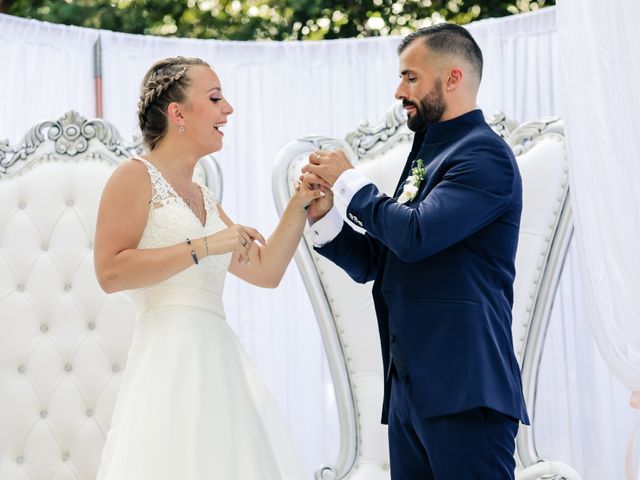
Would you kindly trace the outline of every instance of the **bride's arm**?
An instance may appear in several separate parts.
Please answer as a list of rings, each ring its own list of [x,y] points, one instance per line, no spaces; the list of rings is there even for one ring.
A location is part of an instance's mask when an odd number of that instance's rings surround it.
[[[110,293],[123,290],[143,287],[166,279],[194,264],[191,254],[192,248],[201,259],[205,251],[204,241],[200,239],[193,241],[191,247],[185,243],[163,248],[145,249],[137,248],[147,221],[151,196],[151,186],[146,168],[142,163],[134,160],[127,160],[118,166],[106,184],[101,197],[96,226],[94,257],[95,272],[99,283],[105,292]]]
[[[249,262],[239,262],[235,253],[228,271],[251,284],[262,287],[273,288],[278,286],[294,254],[304,230],[307,217],[306,207],[315,199],[327,196],[327,201],[332,201],[327,194],[327,189],[311,190],[308,184],[302,183],[290,200],[278,224],[272,234],[264,244],[253,242],[249,251]],[[218,206],[221,218],[230,227],[233,223],[222,209]]]

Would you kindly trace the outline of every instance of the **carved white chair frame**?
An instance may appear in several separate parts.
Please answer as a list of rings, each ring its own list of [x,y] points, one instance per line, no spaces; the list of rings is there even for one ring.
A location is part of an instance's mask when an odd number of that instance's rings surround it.
[[[563,153],[557,161],[555,178],[551,178],[558,198],[549,199],[553,214],[549,221],[545,244],[536,257],[530,260],[531,279],[526,286],[526,296],[516,293],[514,309],[514,346],[521,366],[524,390],[529,412],[535,422],[535,399],[539,365],[553,300],[573,229],[571,219],[567,172],[567,162],[562,121],[556,118],[547,118],[519,126],[502,115],[497,115],[488,122],[509,144],[519,158],[537,145],[551,139],[560,142]],[[352,344],[346,346],[340,319],[336,318],[332,296],[326,277],[336,274],[319,265],[326,261],[313,251],[308,230],[296,253],[296,260],[316,314],[334,384],[340,427],[340,448],[338,457],[332,465],[321,466],[316,472],[316,479],[384,478],[385,474],[357,473],[373,459],[362,459],[363,434],[378,437],[382,432],[372,432],[366,423],[378,422],[380,405],[366,405],[361,393],[357,395]],[[289,143],[279,153],[273,173],[273,192],[277,210],[281,215],[291,193],[291,185],[311,152],[317,149],[342,148],[354,166],[366,168],[368,162],[377,161],[402,144],[408,153],[413,135],[406,126],[406,118],[400,104],[395,104],[380,123],[373,126],[364,124],[341,140],[318,135],[306,137]],[[559,479],[575,480],[581,478],[572,468],[559,462],[552,462],[542,459],[536,449],[533,432],[534,424],[530,427],[521,426],[517,439],[516,456],[519,480],[548,479]],[[391,178],[373,179],[384,192],[395,188],[404,161],[401,161]],[[382,462],[382,471],[389,470],[384,458],[376,458],[372,460]],[[527,207],[525,197],[523,220]],[[523,171],[525,190],[527,179]]]
[[[98,287],[92,260],[93,233],[102,186],[114,168],[122,161],[143,151],[141,140],[126,143],[113,125],[101,119],[86,119],[71,110],[57,120],[40,122],[27,132],[23,140],[13,147],[8,140],[0,141],[0,285],[0,476],[4,480],[63,478],[95,478],[104,441],[130,343],[135,312],[127,292],[107,296]],[[217,162],[211,156],[201,159],[193,176],[213,189],[221,199],[222,177]],[[64,237],[71,230],[81,239]],[[31,232],[26,239],[19,236],[23,231]],[[47,191],[35,192],[36,185]]]
[[[103,119],[86,119],[76,111],[68,111],[59,120],[39,122],[26,133],[21,142],[12,146],[7,138],[0,142],[0,175],[8,178],[41,161],[61,160],[78,157],[83,155],[90,159],[102,159],[116,166],[123,160],[144,153],[142,138],[136,137],[130,143],[125,141],[114,125]],[[223,192],[223,184],[221,170],[214,157],[210,155],[200,161],[193,177],[213,188],[220,202]]]

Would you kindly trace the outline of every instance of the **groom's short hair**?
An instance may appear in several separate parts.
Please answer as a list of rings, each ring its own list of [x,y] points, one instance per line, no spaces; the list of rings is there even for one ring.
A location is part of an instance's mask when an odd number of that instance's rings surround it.
[[[455,24],[443,23],[436,25],[425,27],[411,33],[402,39],[398,47],[398,55],[411,43],[418,38],[423,38],[428,48],[433,52],[440,55],[453,56],[459,57],[467,61],[476,72],[478,76],[478,80],[482,79],[483,59],[482,52],[474,39],[469,32],[465,28]]]

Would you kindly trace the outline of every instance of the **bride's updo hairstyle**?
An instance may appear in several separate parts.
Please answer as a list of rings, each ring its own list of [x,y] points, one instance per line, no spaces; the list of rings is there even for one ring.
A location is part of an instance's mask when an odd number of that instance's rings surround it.
[[[160,60],[151,67],[144,77],[141,87],[140,99],[138,105],[138,121],[144,142],[149,149],[153,150],[159,140],[166,134],[168,126],[167,115],[167,108],[171,102],[183,103],[186,99],[186,90],[190,83],[187,73],[190,67],[197,65],[210,66],[199,58],[187,58],[178,56]]]

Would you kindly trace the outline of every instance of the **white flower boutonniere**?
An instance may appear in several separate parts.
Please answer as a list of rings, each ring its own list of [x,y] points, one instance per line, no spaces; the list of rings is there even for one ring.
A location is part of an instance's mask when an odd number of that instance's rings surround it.
[[[425,171],[424,164],[422,159],[418,159],[413,162],[414,165],[411,170],[409,175],[406,180],[401,194],[398,199],[398,203],[403,204],[415,198],[421,183],[425,176]]]

